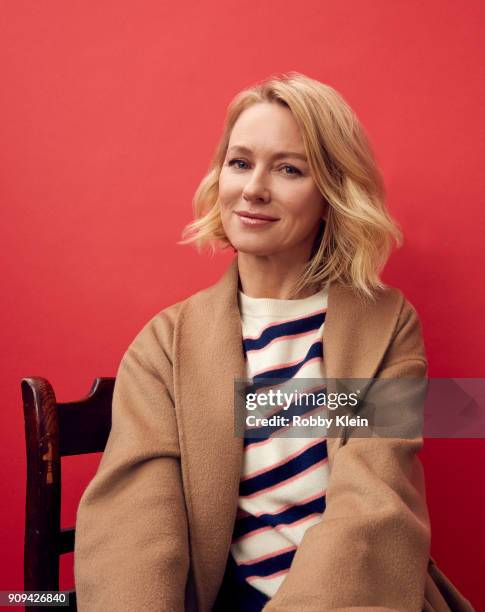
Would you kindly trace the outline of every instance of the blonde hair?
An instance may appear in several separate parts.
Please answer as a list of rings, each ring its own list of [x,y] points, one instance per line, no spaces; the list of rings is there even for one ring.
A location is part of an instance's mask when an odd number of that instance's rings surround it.
[[[327,217],[322,224],[314,244],[311,256],[293,290],[293,297],[305,288],[335,280],[353,287],[364,297],[375,299],[375,291],[386,287],[379,277],[395,242],[398,247],[402,245],[402,232],[386,210],[384,185],[373,152],[363,128],[353,111],[338,92],[328,85],[294,71],[284,74],[276,75],[238,93],[228,107],[223,133],[208,171],[196,190],[193,202],[196,218],[184,228],[180,244],[195,243],[199,251],[208,243],[213,253],[231,246],[221,223],[218,184],[232,130],[240,114],[255,103],[265,102],[281,104],[290,110],[300,128],[311,173],[318,188],[328,204]]]

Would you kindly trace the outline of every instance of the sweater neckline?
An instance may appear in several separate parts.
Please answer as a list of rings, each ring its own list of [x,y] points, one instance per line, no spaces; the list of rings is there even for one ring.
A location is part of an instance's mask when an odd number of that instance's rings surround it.
[[[305,298],[293,299],[263,298],[257,298],[251,297],[238,290],[238,300],[240,311],[242,316],[263,317],[287,317],[298,316],[311,313],[319,310],[326,309],[328,298],[328,282],[321,290]]]

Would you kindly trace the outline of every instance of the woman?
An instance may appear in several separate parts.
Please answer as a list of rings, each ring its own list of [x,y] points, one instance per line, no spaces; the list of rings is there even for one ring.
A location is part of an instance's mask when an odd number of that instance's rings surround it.
[[[335,379],[426,378],[427,364],[417,312],[399,290],[384,286],[378,275],[400,233],[385,209],[383,184],[363,130],[351,109],[334,89],[295,72],[273,78],[240,93],[230,105],[224,132],[211,167],[195,195],[196,220],[188,226],[186,243],[230,247],[238,254],[218,283],[163,310],[149,321],[129,346],[119,366],[114,393],[112,431],[97,473],[82,497],[77,516],[75,571],[79,610],[158,610],[162,611],[263,610],[267,612],[333,610],[468,610],[472,609],[429,559],[430,531],[422,468],[417,456],[423,438],[353,438],[346,429],[333,436],[314,438],[245,438],[234,434],[234,382],[269,377]],[[448,606],[438,589],[446,583]]]

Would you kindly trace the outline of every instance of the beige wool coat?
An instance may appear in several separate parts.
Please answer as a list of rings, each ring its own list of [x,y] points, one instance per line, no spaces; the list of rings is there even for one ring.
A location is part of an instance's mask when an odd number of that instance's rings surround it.
[[[118,369],[113,400],[112,430],[98,470],[84,493],[78,509],[75,544],[75,574],[78,608],[82,612],[210,612],[224,575],[236,513],[244,439],[234,435],[234,379],[246,377],[237,297],[238,273],[237,255],[219,282],[159,312],[140,331],[124,355]],[[327,438],[330,476],[323,519],[305,532],[285,580],[273,598],[264,606],[264,612],[377,611],[449,611],[435,584],[446,580],[429,560],[430,530],[422,467],[417,455],[423,439],[334,438]],[[427,377],[427,367],[420,322],[415,309],[396,288],[386,288],[375,303],[361,301],[352,289],[334,281],[330,286],[323,340],[327,378]],[[450,583],[446,583],[456,610],[473,610]]]

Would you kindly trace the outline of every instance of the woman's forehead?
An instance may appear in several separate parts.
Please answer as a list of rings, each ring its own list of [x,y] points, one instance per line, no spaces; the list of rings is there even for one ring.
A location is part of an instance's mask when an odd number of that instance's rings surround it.
[[[301,155],[305,154],[302,137],[299,127],[290,111],[278,105],[265,103],[254,105],[242,112],[232,129],[229,141],[229,148],[236,147],[250,149],[254,151],[267,152],[273,154],[286,151],[291,151]]]

